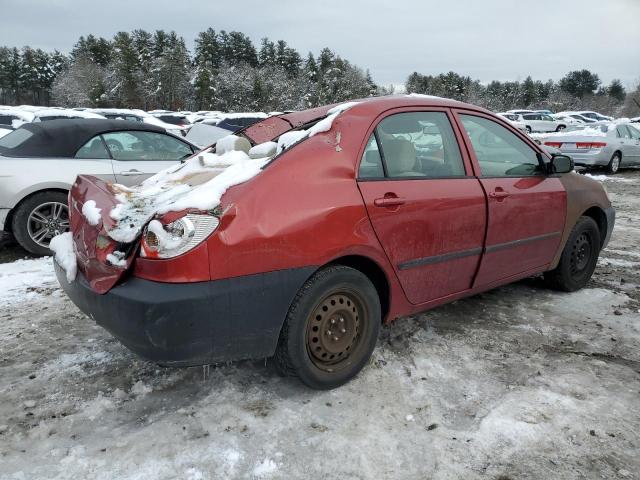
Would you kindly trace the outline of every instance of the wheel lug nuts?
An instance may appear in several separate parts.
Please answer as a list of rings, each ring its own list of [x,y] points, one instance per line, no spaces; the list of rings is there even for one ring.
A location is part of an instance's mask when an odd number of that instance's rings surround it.
[[[327,336],[331,336],[332,334],[331,330],[327,330],[326,333]]]
[[[336,336],[334,336],[333,339],[334,341],[338,341],[338,337]]]
[[[335,324],[336,323],[335,319],[332,318],[331,320],[331,324]]]
[[[343,328],[339,331],[344,334],[345,332],[346,334],[346,329]]]
[[[342,317],[340,317],[339,321],[341,322],[339,323],[344,323],[344,318]]]

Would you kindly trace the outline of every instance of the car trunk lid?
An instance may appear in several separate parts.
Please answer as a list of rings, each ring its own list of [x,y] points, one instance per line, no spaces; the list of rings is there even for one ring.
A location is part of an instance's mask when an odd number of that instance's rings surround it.
[[[126,272],[133,260],[133,251],[137,245],[135,241],[130,244],[122,244],[110,238],[107,232],[115,227],[117,222],[110,217],[110,212],[119,202],[116,196],[118,192],[113,185],[93,176],[79,175],[72,187],[69,196],[71,227],[78,268],[83,273],[92,289],[99,293],[107,293]],[[83,212],[83,206],[91,199],[100,210],[99,220],[94,226]],[[121,265],[113,265],[108,260],[109,255],[120,255],[114,252],[123,252]]]

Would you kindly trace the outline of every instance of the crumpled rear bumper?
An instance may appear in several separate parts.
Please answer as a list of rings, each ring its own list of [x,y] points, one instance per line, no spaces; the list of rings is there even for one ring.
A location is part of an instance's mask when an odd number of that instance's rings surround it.
[[[291,303],[298,290],[316,268],[310,267],[291,269],[214,281],[177,284],[156,282],[130,277],[103,295],[92,290],[80,271],[73,282],[68,282],[64,270],[54,261],[55,271],[61,286],[77,307],[111,333],[132,351],[154,362],[168,366],[192,366],[233,360],[270,357],[275,351],[280,331]]]

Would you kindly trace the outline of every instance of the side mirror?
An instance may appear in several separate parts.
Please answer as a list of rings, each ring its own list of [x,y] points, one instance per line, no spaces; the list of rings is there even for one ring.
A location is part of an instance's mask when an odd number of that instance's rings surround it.
[[[561,174],[570,172],[574,170],[574,163],[573,159],[569,156],[561,154],[553,154],[551,160],[548,165],[548,173],[551,174],[557,173]]]

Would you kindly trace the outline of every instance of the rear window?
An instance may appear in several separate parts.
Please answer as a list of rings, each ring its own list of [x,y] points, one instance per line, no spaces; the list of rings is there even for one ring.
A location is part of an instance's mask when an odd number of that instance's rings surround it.
[[[18,129],[14,131],[1,138],[0,139],[0,153],[4,153],[8,150],[14,149],[22,144],[34,135],[31,131],[24,129]]]
[[[18,117],[9,115],[0,115],[0,124],[7,125],[12,125],[12,121],[16,119],[18,119]]]

